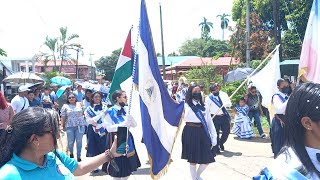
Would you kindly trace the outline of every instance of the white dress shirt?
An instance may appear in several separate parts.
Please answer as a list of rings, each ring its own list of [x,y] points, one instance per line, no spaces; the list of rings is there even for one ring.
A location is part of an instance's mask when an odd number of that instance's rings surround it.
[[[20,111],[28,108],[29,106],[29,101],[26,97],[22,97],[18,95],[16,95],[11,101],[11,105],[15,113],[19,113]]]
[[[123,107],[126,113],[126,115],[122,115],[122,116],[124,119],[124,121],[123,122],[119,124],[115,124],[110,115],[108,113],[106,116],[106,128],[108,132],[117,132],[118,127],[126,127],[130,128],[131,127],[135,127],[137,126],[136,122],[133,117],[129,114],[128,113],[128,109],[125,105],[125,107]],[[113,108],[118,111],[119,110],[121,109],[121,106],[115,105],[114,106],[110,108]]]
[[[216,98],[219,102],[219,100],[218,96],[214,96],[212,93],[208,96],[207,96],[205,101],[206,106],[209,110],[210,114],[222,115],[224,114],[222,110],[208,97],[212,94],[214,98]],[[232,104],[230,99],[227,93],[226,93],[222,91],[220,91],[219,94],[221,100],[225,108],[226,107],[231,107]]]
[[[211,113],[210,115],[209,111],[207,107],[204,112],[203,110],[202,112],[206,120],[207,126],[208,126],[208,130],[210,134],[212,143],[214,143],[211,145],[215,146],[217,143],[217,135],[215,127],[212,120],[211,119]],[[185,103],[184,116],[184,121],[187,122],[197,123],[201,123],[201,122],[193,111],[187,103]],[[193,104],[195,105],[198,103],[194,101],[193,100]]]
[[[284,102],[282,102],[282,101],[278,95],[274,95],[272,99],[273,104],[275,111],[276,114],[283,114],[284,116],[286,108],[288,100],[287,102],[287,100]],[[285,97],[286,97],[288,96],[283,93],[279,91],[279,92],[276,93],[280,95],[285,99]]]

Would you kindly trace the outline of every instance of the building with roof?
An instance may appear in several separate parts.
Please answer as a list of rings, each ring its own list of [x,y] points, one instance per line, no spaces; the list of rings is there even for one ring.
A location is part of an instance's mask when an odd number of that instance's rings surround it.
[[[95,77],[95,67],[92,67],[84,63],[80,62],[78,62],[78,67],[79,77],[78,79],[84,79],[88,80],[92,78],[90,77]],[[72,79],[77,79],[76,77],[76,60],[64,60],[63,62],[62,69],[61,71]],[[52,59],[45,64],[42,62],[35,62],[35,70],[34,72],[39,74],[43,74],[44,72],[48,72],[53,71],[54,66],[54,62]],[[21,71],[26,71],[26,63],[21,63],[20,66]],[[61,62],[61,60],[56,60],[56,64],[58,68],[60,68]],[[93,76],[92,74],[93,72]]]
[[[216,67],[219,74],[224,75],[227,73],[230,65],[236,65],[240,63],[240,60],[233,57],[221,57],[217,59],[216,60],[210,57],[196,57],[192,56],[194,57],[189,57],[184,59],[179,62],[166,67],[166,75],[163,79],[170,80],[176,80],[185,73],[189,70],[196,67],[200,67],[206,65],[212,65]],[[161,68],[161,72],[162,74],[162,70]]]

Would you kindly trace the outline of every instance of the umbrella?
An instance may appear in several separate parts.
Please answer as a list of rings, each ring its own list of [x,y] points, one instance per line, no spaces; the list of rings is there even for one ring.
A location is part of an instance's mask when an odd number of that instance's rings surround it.
[[[247,78],[247,76],[249,76],[254,70],[251,68],[238,68],[234,70],[227,73],[227,74],[224,78],[224,83],[229,83],[243,80]]]
[[[63,86],[61,87],[57,90],[56,95],[59,99],[68,87],[70,88],[70,86]]]
[[[44,82],[45,81],[34,73],[20,72],[13,74],[9,76],[2,80],[7,83],[26,84],[27,83],[32,83],[32,84],[40,82]]]
[[[44,82],[41,82],[37,83],[33,83],[35,84],[29,83],[28,82],[25,86],[30,89],[32,89],[34,87],[38,86],[43,85]]]
[[[57,77],[54,77],[50,79],[50,82],[58,85],[61,86],[71,85],[72,84],[71,80],[65,77],[59,76],[55,76]]]

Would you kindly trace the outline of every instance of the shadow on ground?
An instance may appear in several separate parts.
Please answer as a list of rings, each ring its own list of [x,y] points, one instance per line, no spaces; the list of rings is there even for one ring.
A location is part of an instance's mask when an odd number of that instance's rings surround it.
[[[235,140],[248,142],[261,143],[270,143],[270,139],[269,138],[265,139],[264,139],[260,137],[255,137],[248,139],[242,139],[238,137],[234,137]]]
[[[242,153],[240,152],[233,152],[226,150],[224,151],[222,151],[221,154],[222,156],[226,157],[241,156],[242,156]]]
[[[133,172],[133,175],[149,175],[150,173],[150,168],[140,168],[135,172]]]

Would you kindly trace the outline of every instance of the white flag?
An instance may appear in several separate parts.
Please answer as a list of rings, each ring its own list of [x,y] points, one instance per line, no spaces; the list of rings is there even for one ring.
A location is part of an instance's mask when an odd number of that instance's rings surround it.
[[[262,100],[262,104],[263,106],[268,108],[269,107],[271,103],[272,97],[278,90],[277,86],[277,82],[281,77],[280,69],[279,54],[279,47],[274,54],[272,58],[266,66],[256,74],[250,78],[253,84],[257,89],[260,93],[263,99]]]

